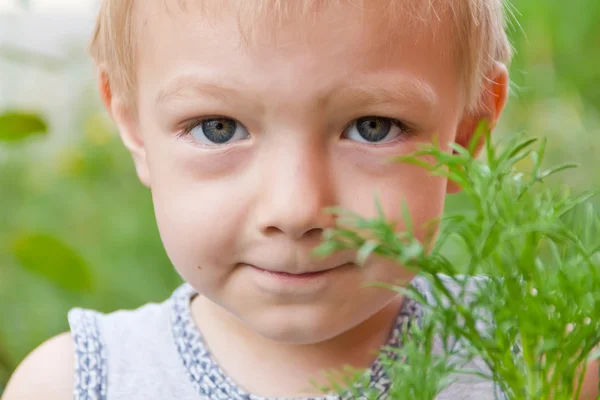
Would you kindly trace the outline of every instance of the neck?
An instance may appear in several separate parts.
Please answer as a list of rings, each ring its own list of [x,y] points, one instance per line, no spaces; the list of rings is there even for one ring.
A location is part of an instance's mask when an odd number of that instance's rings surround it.
[[[331,339],[317,343],[302,345],[290,344],[273,341],[253,331],[240,320],[218,305],[202,296],[197,296],[192,303],[192,313],[196,321],[210,321],[210,324],[197,324],[200,328],[206,345],[214,358],[229,377],[247,391],[265,397],[292,397],[323,394],[309,384],[313,380],[320,385],[330,384],[322,375],[323,371],[333,369],[340,370],[347,365],[357,369],[368,369],[374,362],[377,357],[377,351],[386,344],[402,305],[402,297],[398,296],[382,309],[371,317],[357,326]]]

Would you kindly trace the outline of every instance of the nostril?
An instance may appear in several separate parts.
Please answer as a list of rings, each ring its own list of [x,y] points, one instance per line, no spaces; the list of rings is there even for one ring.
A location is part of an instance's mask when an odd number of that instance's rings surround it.
[[[307,237],[308,238],[318,238],[320,239],[323,234],[323,229],[319,228],[314,228],[305,232],[303,236]]]
[[[275,226],[268,226],[264,228],[264,234],[268,236],[284,233],[283,230]]]
[[[321,240],[324,230],[321,228],[312,228],[308,230],[304,231],[300,230],[299,231],[287,230],[282,229],[276,226],[267,226],[262,232],[267,236],[274,236],[282,234],[290,237],[295,240],[298,239],[304,239]]]

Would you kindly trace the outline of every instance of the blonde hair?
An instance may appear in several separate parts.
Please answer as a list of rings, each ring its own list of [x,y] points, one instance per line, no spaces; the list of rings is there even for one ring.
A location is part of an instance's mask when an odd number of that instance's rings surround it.
[[[468,112],[477,109],[486,78],[495,63],[500,62],[508,65],[512,56],[512,50],[506,34],[507,15],[504,4],[509,0],[386,0],[388,8],[387,12],[392,15],[411,16],[426,23],[428,18],[441,19],[440,15],[450,15],[457,55],[461,65],[462,83]],[[90,46],[90,52],[97,65],[105,71],[108,76],[112,91],[118,94],[125,104],[130,105],[135,102],[135,73],[136,37],[133,15],[135,0],[102,0],[96,25]],[[267,15],[283,18],[299,13],[308,14],[325,5],[340,2],[344,0],[237,0],[236,8],[240,13],[243,8],[250,16]],[[362,2],[366,4],[374,0],[346,0],[355,5]],[[175,0],[178,5],[185,10],[187,0]],[[428,12],[426,16],[421,12],[415,12],[419,5]],[[199,3],[208,0],[194,0]]]

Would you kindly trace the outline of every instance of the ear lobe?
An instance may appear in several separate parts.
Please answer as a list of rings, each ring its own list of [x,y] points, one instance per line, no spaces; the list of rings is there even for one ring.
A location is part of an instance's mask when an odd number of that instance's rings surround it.
[[[458,127],[455,142],[464,148],[468,148],[477,130],[480,126],[481,122],[485,122],[490,132],[493,132],[497,122],[505,107],[508,96],[509,78],[507,67],[502,63],[497,62],[485,79],[485,84],[478,105],[477,109],[473,112],[465,114]],[[476,144],[474,153],[475,157],[479,154],[485,143],[485,136],[482,136]],[[456,193],[460,191],[460,187],[453,182],[448,181],[447,192],[451,194]]]
[[[104,70],[100,69],[98,77],[98,88],[102,102],[116,124],[122,141],[132,155],[138,177],[145,186],[150,187],[150,179],[144,142],[138,128],[137,116],[131,106],[127,106],[120,100],[114,96],[108,75]]]

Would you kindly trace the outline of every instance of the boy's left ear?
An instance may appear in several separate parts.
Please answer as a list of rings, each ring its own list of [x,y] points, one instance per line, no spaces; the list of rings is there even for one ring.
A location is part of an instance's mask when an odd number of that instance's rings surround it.
[[[473,112],[466,112],[463,117],[458,127],[456,135],[455,142],[466,149],[469,145],[481,122],[487,123],[489,130],[493,131],[499,118],[503,111],[508,97],[509,81],[508,69],[504,63],[496,62],[489,74],[485,77],[485,81],[481,95],[478,104],[478,108]],[[479,154],[485,142],[485,137],[482,136],[477,143],[475,150],[475,155]],[[461,189],[451,181],[448,181],[448,193],[455,193]]]

